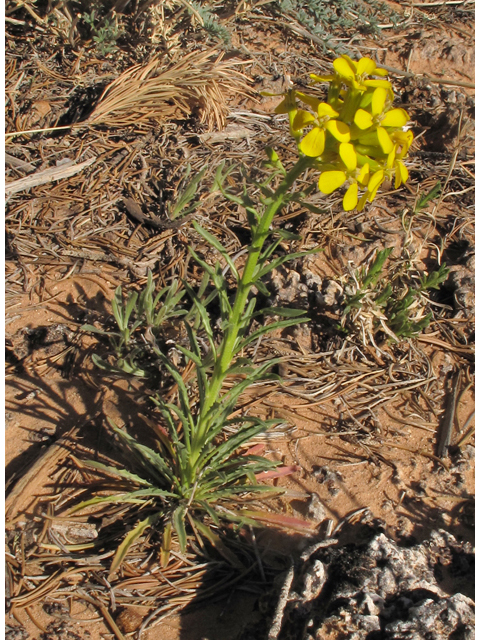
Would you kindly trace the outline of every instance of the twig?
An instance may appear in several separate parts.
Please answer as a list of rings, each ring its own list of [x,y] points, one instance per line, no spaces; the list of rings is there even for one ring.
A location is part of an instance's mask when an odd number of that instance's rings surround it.
[[[113,619],[108,610],[101,602],[93,598],[86,593],[83,589],[78,589],[78,596],[83,599],[90,603],[98,609],[104,618],[106,622],[111,629],[118,640],[126,640],[125,637],[120,630]]]
[[[26,23],[25,21],[19,20],[12,18],[8,17],[4,17],[5,21],[6,22],[17,25],[25,25]]]
[[[475,88],[475,83],[463,81],[452,80],[440,78],[435,77],[428,74],[416,74],[412,72],[408,71],[404,71],[400,69],[383,64],[378,67],[386,70],[390,73],[400,76],[408,78],[423,78],[431,82],[438,84],[466,87],[467,88]]]
[[[292,561],[279,596],[279,599],[275,613],[272,626],[271,626],[267,640],[277,640],[281,631],[281,627],[285,610],[287,604],[291,586],[294,576],[294,566]]]
[[[26,162],[7,153],[5,153],[5,164],[23,171],[26,173],[30,173],[36,170],[34,165],[28,162]]]
[[[400,3],[405,6],[414,7],[433,7],[455,5],[461,5],[474,4],[474,0],[442,0],[444,1],[428,2],[413,3],[407,2]]]
[[[332,546],[338,544],[338,539],[330,538],[326,538],[328,539],[315,543],[307,548],[301,555],[301,560],[306,563],[310,558],[318,549]]]
[[[441,194],[432,211],[432,215],[434,217],[439,205],[443,202],[446,187],[451,178],[456,162],[460,148],[460,141],[462,130],[463,112],[464,114],[463,108],[459,118],[457,132],[457,141],[453,155],[451,159],[447,176],[442,188]]]
[[[450,444],[456,410],[460,379],[461,379],[461,371],[457,371],[452,384],[452,388],[448,398],[444,416],[440,426],[439,433],[437,450],[437,454],[439,458],[445,457],[448,448]]]
[[[55,131],[62,130],[71,129],[76,125],[66,125],[68,126],[52,127],[44,128],[19,131],[6,133],[5,138],[15,137],[21,135],[32,134],[37,133],[41,133],[49,131]]]
[[[65,166],[55,167],[38,172],[26,177],[5,184],[5,194],[7,197],[14,194],[34,187],[74,176],[81,171],[95,162],[97,158],[93,157],[81,163],[66,167]]]
[[[461,436],[456,445],[457,447],[461,447],[475,431],[475,424],[467,430],[467,428],[475,416],[475,410],[471,412],[471,413],[467,419],[461,431]]]
[[[442,340],[432,336],[429,334],[415,336],[418,342],[421,342],[434,345],[447,350],[473,357],[474,351],[472,346],[468,347],[466,346],[464,347],[460,346],[452,345]]]

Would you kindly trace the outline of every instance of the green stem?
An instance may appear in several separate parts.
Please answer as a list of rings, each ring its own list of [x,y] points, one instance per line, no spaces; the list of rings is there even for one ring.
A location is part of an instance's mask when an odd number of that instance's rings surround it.
[[[196,432],[193,438],[191,454],[191,467],[193,472],[210,426],[209,415],[220,395],[222,386],[228,370],[235,354],[235,348],[245,308],[250,290],[254,283],[254,275],[263,246],[270,233],[270,227],[274,217],[284,204],[287,193],[294,183],[312,162],[311,158],[301,157],[285,177],[273,195],[254,232],[246,263],[238,287],[228,327],[224,336],[214,368],[209,386],[197,424]]]

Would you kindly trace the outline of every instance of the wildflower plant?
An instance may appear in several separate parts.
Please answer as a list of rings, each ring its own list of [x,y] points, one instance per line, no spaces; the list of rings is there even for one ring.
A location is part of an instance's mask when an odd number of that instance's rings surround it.
[[[107,55],[115,52],[119,49],[116,45],[117,40],[123,35],[123,27],[119,25],[118,16],[113,12],[113,18],[107,17],[103,18],[98,15],[95,8],[89,13],[84,13],[82,16],[83,21],[90,27],[97,50],[101,55]]]
[[[185,290],[180,290],[180,283],[176,280],[156,293],[151,271],[149,271],[146,285],[140,294],[135,291],[130,292],[125,301],[122,286],[117,287],[111,304],[113,317],[118,329],[112,331],[108,331],[89,324],[83,325],[82,329],[94,333],[108,337],[110,345],[113,349],[113,357],[115,361],[112,365],[97,354],[92,354],[92,359],[95,365],[112,373],[126,374],[142,377],[148,377],[149,373],[144,364],[148,360],[149,346],[149,336],[153,336],[154,340],[159,338],[166,325],[187,314],[186,310],[178,305],[185,294]]]
[[[447,279],[449,271],[444,263],[438,270],[420,276],[414,285],[404,274],[399,273],[391,275],[384,269],[385,264],[392,252],[391,247],[377,252],[368,268],[362,268],[351,277],[345,288],[346,297],[341,325],[353,334],[359,328],[365,340],[366,335],[375,346],[375,336],[381,332],[397,343],[400,339],[413,337],[429,326],[432,316],[431,312],[427,312],[428,297],[427,292],[432,289],[439,289],[440,285]]]
[[[167,562],[173,530],[183,552],[187,544],[187,527],[200,538],[215,539],[208,525],[224,521],[253,524],[268,522],[307,531],[312,525],[282,515],[268,514],[251,508],[252,497],[277,494],[283,490],[263,484],[261,478],[281,476],[291,471],[247,449],[247,444],[279,422],[235,412],[239,396],[253,383],[277,378],[270,371],[275,359],[257,366],[248,356],[248,346],[265,333],[307,321],[302,310],[277,308],[257,309],[256,291],[269,296],[262,278],[285,262],[306,253],[282,253],[284,241],[300,238],[282,229],[272,230],[273,219],[288,202],[301,200],[311,188],[298,192],[294,184],[310,168],[320,169],[320,188],[328,193],[349,182],[344,207],[348,210],[357,206],[357,186],[365,187],[367,198],[372,199],[384,178],[394,171],[395,163],[401,163],[412,139],[401,129],[409,118],[403,110],[391,109],[392,93],[384,71],[364,57],[357,63],[345,56],[335,62],[326,103],[303,93],[289,91],[277,111],[288,113],[291,132],[297,143],[299,156],[294,166],[287,171],[275,150],[267,148],[269,175],[256,189],[256,199],[250,196],[245,185],[240,195],[226,189],[226,179],[234,169],[219,165],[212,188],[246,211],[251,238],[243,267],[235,263],[220,242],[196,222],[192,223],[197,234],[218,254],[216,265],[209,265],[192,247],[189,251],[206,276],[197,292],[186,281],[182,284],[191,302],[190,310],[176,308],[180,300],[176,285],[155,295],[151,277],[141,295],[130,294],[124,303],[121,291],[116,292],[112,307],[120,330],[113,336],[119,355],[147,317],[149,349],[168,373],[176,392],[167,399],[159,393],[153,398],[159,410],[158,422],[152,423],[156,447],[142,444],[133,436],[109,422],[133,469],[128,470],[90,461],[89,466],[121,480],[123,490],[114,495],[97,496],[82,503],[77,509],[98,505],[127,504],[139,510],[139,523],[126,536],[113,559],[112,570],[118,569],[130,546],[151,526],[163,531],[162,562]],[[187,363],[182,372],[167,356],[153,331],[167,316],[182,321],[189,345],[176,345]],[[221,320],[213,325],[208,304],[215,299]],[[163,304],[168,307],[163,315],[156,309]],[[190,187],[187,200],[193,199],[195,189]],[[300,100],[310,111],[297,107]],[[234,281],[236,293],[228,295]],[[252,331],[253,320],[261,326]]]

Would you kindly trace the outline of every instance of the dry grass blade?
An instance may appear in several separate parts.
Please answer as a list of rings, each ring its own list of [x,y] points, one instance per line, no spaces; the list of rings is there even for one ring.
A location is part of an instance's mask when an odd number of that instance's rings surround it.
[[[238,71],[239,61],[222,61],[223,54],[210,50],[200,52],[196,51],[185,56],[179,61],[166,65],[164,58],[155,58],[146,65],[136,65],[122,74],[106,88],[87,123],[119,127],[136,124],[151,119],[163,119],[179,111],[188,116],[194,111],[200,111],[201,121],[211,129],[216,125],[220,129],[224,125],[228,98],[238,93],[246,95],[249,91],[246,77]]]

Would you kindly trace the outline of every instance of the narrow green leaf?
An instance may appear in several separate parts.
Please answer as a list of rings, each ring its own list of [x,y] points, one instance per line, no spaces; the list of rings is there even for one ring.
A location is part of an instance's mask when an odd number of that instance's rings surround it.
[[[165,479],[170,483],[174,481],[175,477],[165,460],[154,451],[148,447],[140,444],[131,436],[114,425],[113,421],[108,419],[110,425],[113,430],[128,447],[130,451],[134,454],[135,459],[139,462],[146,472],[151,474],[160,485]]]
[[[423,276],[420,281],[421,284],[420,289],[422,291],[429,289],[439,289],[439,286],[446,280],[450,272],[445,263],[440,266],[439,270]]]
[[[82,460],[81,463],[82,465],[103,471],[106,473],[134,482],[141,485],[148,486],[152,486],[151,482],[139,476],[124,469],[118,469],[118,468],[106,465],[97,461],[89,460],[88,461]]]
[[[240,429],[238,433],[230,437],[224,442],[218,445],[214,450],[209,452],[201,458],[201,466],[204,467],[207,463],[213,467],[229,458],[241,445],[251,440],[256,436],[268,430],[268,426],[266,421],[259,421],[257,424],[244,429]]]
[[[93,325],[86,324],[81,327],[81,331],[86,331],[99,334],[101,335],[110,336],[121,337],[119,333],[113,332],[108,332],[101,329],[99,329],[93,326]]]
[[[259,315],[262,314],[264,315],[288,317],[296,318],[304,315],[307,313],[306,310],[297,309],[281,307],[269,307],[265,308],[258,312]]]
[[[367,274],[363,281],[362,286],[362,290],[370,286],[374,286],[378,280],[381,274],[384,265],[387,259],[393,251],[393,248],[387,248],[377,252],[374,260],[370,266],[368,270]]]
[[[196,500],[196,503],[209,515],[213,522],[217,525],[220,523],[219,517],[217,513],[213,507],[205,500]]]
[[[218,240],[211,234],[202,227],[196,222],[194,220],[193,225],[196,231],[212,246],[221,254],[227,263],[231,270],[234,276],[237,281],[239,280],[238,272],[233,262],[228,253]]]
[[[258,272],[254,277],[253,281],[256,285],[257,280],[263,278],[266,274],[282,265],[287,261],[313,254],[317,253],[321,250],[317,248],[308,251],[291,253],[280,257],[273,260],[267,265],[262,268]]]
[[[153,348],[154,353],[158,356],[174,379],[178,388],[178,393],[182,411],[187,421],[184,425],[185,445],[190,449],[190,441],[192,430],[194,426],[193,418],[191,413],[189,396],[187,388],[180,373],[160,350],[156,347]]]
[[[317,214],[323,214],[328,213],[328,210],[324,209],[322,209],[308,202],[304,201],[302,201],[301,205],[311,212]]]
[[[114,292],[114,296],[111,303],[112,307],[112,311],[114,315],[115,319],[120,330],[123,331],[126,327],[122,313],[122,287],[118,286]]]
[[[185,327],[187,332],[191,348],[193,349],[200,364],[196,364],[196,374],[199,391],[200,403],[202,403],[208,391],[209,385],[205,371],[206,367],[202,357],[199,345],[192,327],[190,326],[188,322],[184,322]]]
[[[422,193],[416,205],[415,204],[414,212],[417,213],[421,211],[428,203],[439,195],[442,189],[442,185],[439,180],[430,191],[426,195]]]
[[[131,366],[122,359],[119,359],[120,366],[111,365],[104,360],[96,354],[92,354],[92,360],[95,365],[101,369],[105,370],[113,374],[119,375],[123,375],[126,373],[130,375],[135,375],[139,377],[148,377],[147,372]]]
[[[173,499],[177,498],[175,493],[154,488],[149,488],[130,492],[123,494],[107,496],[98,496],[83,502],[75,507],[75,510],[102,503],[121,503],[144,504],[152,498],[159,497],[167,499],[168,498]]]
[[[302,236],[298,234],[293,233],[287,230],[280,228],[276,228],[274,231],[274,235],[276,235],[280,236],[280,240],[285,240],[300,241],[302,240]]]
[[[185,554],[187,543],[187,536],[185,526],[185,516],[186,510],[185,506],[181,505],[175,509],[173,514],[172,519],[173,526],[177,534],[181,552]]]
[[[70,515],[85,508],[99,504],[113,504],[118,503],[143,505],[150,500],[147,498],[136,498],[130,497],[130,494],[124,494],[116,496],[103,496],[95,497],[80,503],[68,511]]]
[[[128,298],[127,303],[125,308],[124,317],[125,326],[128,326],[128,322],[137,302],[138,298],[138,293],[135,291],[131,292]],[[136,325],[139,326],[140,322]],[[133,328],[132,331],[133,333]]]
[[[254,311],[256,304],[257,299],[255,298],[251,298],[240,320],[239,325],[240,329],[238,334],[240,337],[244,335],[248,329],[250,325],[252,320],[255,316]]]
[[[171,209],[170,218],[173,220],[179,216],[182,211],[189,203],[193,199],[196,194],[198,186],[202,179],[206,171],[207,167],[204,167],[201,171],[197,173],[187,185],[175,204]],[[187,164],[187,169],[184,182],[190,173],[191,166]]]
[[[144,532],[149,527],[156,523],[160,516],[160,514],[154,514],[142,521],[133,529],[128,533],[124,540],[118,548],[113,559],[110,569],[110,574],[116,571],[120,566],[124,560],[130,548],[135,542]]]
[[[167,566],[170,557],[171,545],[171,534],[172,526],[171,522],[168,522],[165,527],[163,532],[161,548],[160,559],[160,564],[163,569]]]
[[[170,410],[165,402],[160,396],[156,395],[157,396],[151,396],[152,401],[159,407],[163,417],[164,417],[167,427],[168,432],[174,444],[178,445],[180,442],[176,427],[176,416]]]
[[[260,336],[273,330],[282,329],[291,326],[293,326],[299,323],[309,322],[311,318],[297,318],[299,317],[276,322],[262,327],[255,331],[247,337],[238,342],[235,348],[235,353],[237,353],[247,346],[247,345],[256,340]]]
[[[264,296],[268,298],[271,295],[269,290],[261,280],[256,280],[255,282],[255,286],[260,293]]]
[[[234,567],[235,567],[243,572],[246,568],[233,552],[225,545],[219,536],[206,526],[199,521],[192,518],[192,523],[200,534],[207,539],[223,558],[229,562]]]
[[[206,333],[210,346],[210,347],[216,359],[216,345],[215,345],[213,332],[207,310],[191,288],[186,282],[185,286],[189,294],[192,299],[197,310],[200,316],[201,323]]]
[[[185,356],[187,360],[191,360],[196,366],[200,367],[202,366],[202,362],[200,358],[194,353],[188,349],[179,344],[176,344],[176,349],[177,349]]]
[[[270,259],[279,246],[283,239],[280,237],[270,244],[264,251],[260,256],[258,263],[260,269],[268,259]]]

